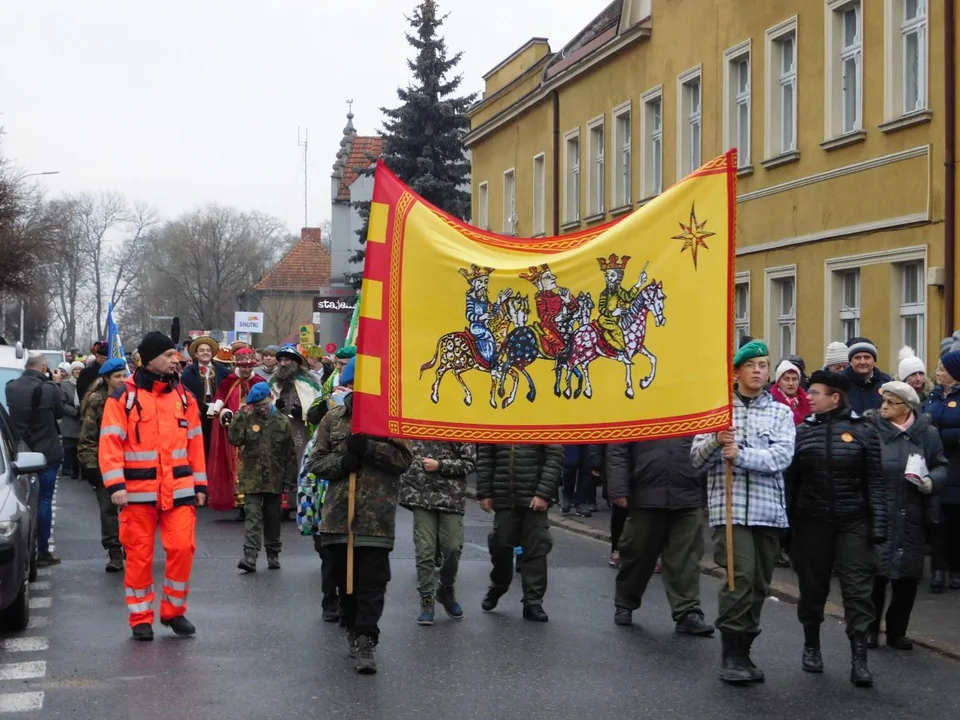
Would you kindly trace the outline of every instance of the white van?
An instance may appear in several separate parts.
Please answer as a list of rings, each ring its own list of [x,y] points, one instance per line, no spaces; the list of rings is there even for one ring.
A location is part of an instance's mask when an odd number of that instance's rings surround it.
[[[19,377],[22,373],[25,367],[26,357],[26,353],[21,343],[19,341],[14,345],[0,345],[0,404],[3,404],[4,409],[8,409],[5,389],[8,382]]]

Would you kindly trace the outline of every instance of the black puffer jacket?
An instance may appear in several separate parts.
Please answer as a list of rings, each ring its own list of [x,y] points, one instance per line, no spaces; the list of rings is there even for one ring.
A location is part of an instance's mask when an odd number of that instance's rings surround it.
[[[20,436],[31,451],[44,454],[48,465],[58,465],[63,459],[62,443],[57,422],[63,416],[63,405],[61,392],[58,385],[45,379],[38,370],[26,369],[20,377],[8,382],[6,386],[6,397],[10,415]]]
[[[477,445],[477,500],[492,499],[495,511],[529,506],[535,496],[549,501],[553,499],[561,479],[564,463],[564,449],[562,445]]]
[[[693,467],[690,457],[692,438],[650,440],[632,443],[612,445],[607,448],[605,466],[609,499],[627,497],[629,507],[678,509],[703,508],[706,504],[706,470],[699,471]]]
[[[812,415],[799,426],[793,462],[787,474],[788,508],[791,523],[816,523],[843,527],[865,521],[871,523],[871,539],[881,541],[887,537],[887,496],[883,476],[879,436],[873,424],[864,418],[859,417],[847,407],[828,413]]]

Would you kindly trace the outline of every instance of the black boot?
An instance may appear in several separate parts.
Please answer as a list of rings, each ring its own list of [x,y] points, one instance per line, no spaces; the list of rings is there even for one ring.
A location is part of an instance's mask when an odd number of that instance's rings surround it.
[[[802,656],[802,670],[811,673],[823,673],[824,669],[820,645],[820,629],[819,625],[811,625],[809,626],[804,626],[804,644]]]
[[[180,637],[190,637],[194,635],[196,631],[195,626],[183,616],[178,616],[165,620],[161,618],[161,624],[172,629],[175,634]]]
[[[947,575],[945,571],[939,570],[933,570],[930,588],[932,593],[942,593],[946,589],[947,581]]]
[[[528,604],[524,604],[523,611],[523,618],[534,622],[543,623],[548,622],[549,618],[547,614],[543,609],[542,605],[538,603],[532,603]]]
[[[501,596],[503,595],[503,592],[494,587],[490,587],[482,602],[481,606],[484,611],[489,612],[495,609]]]
[[[851,668],[850,679],[853,684],[858,687],[868,688],[873,686],[873,677],[868,668],[867,661],[867,635],[864,633],[850,636],[851,654]]]
[[[745,653],[747,667],[750,673],[750,682],[761,683],[765,682],[765,676],[763,671],[754,664],[750,656],[751,648],[756,636],[746,636],[743,641],[745,650],[744,655]]]
[[[728,633],[721,633],[722,651],[722,662],[719,677],[723,682],[733,685],[745,685],[751,681],[752,674],[747,663],[744,639],[740,636]]]

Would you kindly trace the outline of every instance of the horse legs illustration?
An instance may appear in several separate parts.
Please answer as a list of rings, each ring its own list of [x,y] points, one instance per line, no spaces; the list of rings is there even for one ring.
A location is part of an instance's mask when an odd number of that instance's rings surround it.
[[[472,403],[472,394],[461,373],[474,369],[485,369],[477,363],[469,343],[462,333],[449,333],[438,340],[434,357],[420,368],[421,378],[425,371],[436,367],[435,378],[431,392],[431,401],[435,404],[439,403],[439,390],[442,379],[449,372],[453,373],[464,391],[464,403],[469,407]]]
[[[640,353],[650,361],[651,365],[651,369],[649,374],[641,380],[640,385],[641,389],[646,389],[651,385],[656,375],[657,362],[657,358],[646,346],[640,347]]]

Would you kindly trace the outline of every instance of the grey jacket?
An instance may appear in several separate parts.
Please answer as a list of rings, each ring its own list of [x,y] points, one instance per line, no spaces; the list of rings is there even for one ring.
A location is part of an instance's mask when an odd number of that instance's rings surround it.
[[[695,469],[690,458],[692,438],[650,440],[609,446],[606,452],[605,468],[609,499],[627,497],[629,507],[675,509],[704,508],[706,504],[706,471]]]
[[[63,458],[63,450],[57,420],[63,417],[63,406],[61,393],[56,384],[43,378],[38,370],[25,370],[20,377],[9,382],[6,387],[6,395],[9,412],[20,436],[30,450],[44,454],[49,465],[59,464]]]
[[[72,377],[60,383],[60,388],[63,407],[63,416],[60,422],[61,435],[65,438],[79,439],[81,433],[82,419],[80,412],[80,404],[77,394],[76,382]]]

